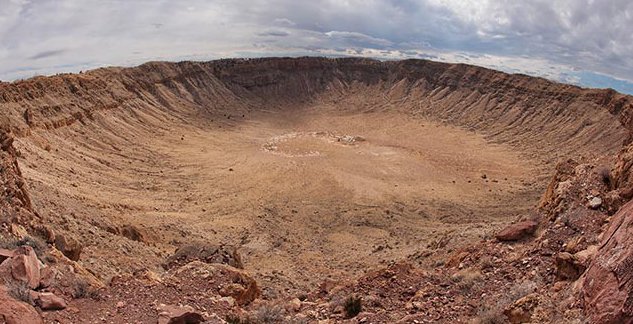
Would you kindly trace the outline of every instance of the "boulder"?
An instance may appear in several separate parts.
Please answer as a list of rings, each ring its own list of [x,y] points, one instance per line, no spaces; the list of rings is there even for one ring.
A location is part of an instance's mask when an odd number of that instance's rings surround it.
[[[602,241],[591,263],[583,276],[581,283],[581,293],[584,304],[584,310],[590,323],[633,323],[633,270],[633,234],[633,201],[624,204],[614,216],[608,230],[604,233]]]
[[[55,247],[60,251],[68,258],[73,261],[78,261],[82,250],[81,244],[75,239],[66,235],[57,235],[55,239]]]
[[[40,292],[35,296],[34,300],[37,306],[38,306],[43,310],[61,310],[66,309],[67,305],[63,298],[59,297],[52,293],[48,292]]]
[[[32,247],[24,245],[17,248],[13,251],[13,255],[11,258],[7,259],[0,264],[0,277],[3,277],[5,283],[12,279],[26,284],[29,288],[34,289],[39,286],[40,278],[40,263]]]
[[[158,324],[195,324],[203,322],[204,320],[203,316],[199,313],[195,311],[192,307],[188,306],[174,306],[161,304],[156,308],[159,313]]]
[[[555,259],[556,273],[558,278],[562,280],[569,280],[574,281],[578,279],[584,272],[586,268],[582,263],[576,256],[566,252],[562,252],[557,254]]]
[[[537,222],[532,220],[524,221],[509,225],[498,233],[496,235],[497,240],[502,241],[517,241],[528,237],[532,235],[536,230],[538,226]]]
[[[514,324],[519,323],[526,323],[531,322],[532,315],[539,302],[539,297],[537,293],[532,293],[519,299],[505,309],[503,313],[508,318],[509,322]]]
[[[54,280],[55,280],[56,272],[50,267],[45,267],[40,270],[40,279],[39,288],[45,288],[50,287]]]
[[[43,323],[42,319],[33,306],[21,301],[16,300],[9,296],[6,287],[0,285],[0,323],[13,324],[23,324],[21,323],[38,324]]]

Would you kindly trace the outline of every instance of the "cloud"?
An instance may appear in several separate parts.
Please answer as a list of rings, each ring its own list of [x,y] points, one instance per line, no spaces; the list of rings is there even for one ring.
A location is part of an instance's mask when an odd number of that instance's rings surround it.
[[[32,60],[36,60],[45,58],[59,55],[65,52],[65,50],[47,50],[49,51],[44,51],[36,54],[28,58]]]
[[[369,47],[375,47],[379,48],[391,46],[393,43],[388,40],[374,37],[360,33],[356,32],[342,31],[330,31],[325,33],[326,36],[335,40],[341,40],[352,45],[357,45]]]
[[[108,65],[134,65],[150,60],[209,59],[238,56],[303,55],[371,55],[388,59],[429,58],[450,62],[463,62],[546,77],[557,80],[595,86],[615,86],[625,89],[620,82],[608,81],[601,77],[580,77],[572,72],[585,71],[625,82],[633,81],[633,3],[629,0],[541,0],[521,1],[499,0],[319,0],[308,1],[280,0],[208,0],[171,1],[121,0],[0,0],[0,79],[9,80],[39,73],[48,74]]]
[[[259,36],[264,36],[281,37],[285,37],[290,35],[291,34],[287,31],[283,30],[275,30],[274,29],[270,30],[264,31],[256,34]]]

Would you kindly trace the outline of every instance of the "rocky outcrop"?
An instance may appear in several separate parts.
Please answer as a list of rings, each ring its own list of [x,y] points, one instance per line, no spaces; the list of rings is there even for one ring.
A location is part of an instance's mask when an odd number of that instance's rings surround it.
[[[164,267],[168,270],[177,266],[181,266],[193,261],[201,261],[207,263],[211,263],[226,264],[236,268],[243,269],[244,267],[239,253],[235,247],[223,245],[212,245],[201,243],[189,244],[178,248],[173,255],[169,257]]]
[[[596,254],[594,259],[583,277],[582,286],[582,293],[586,312],[592,323],[633,323],[633,244],[633,202],[629,202],[616,214],[609,228],[605,234],[604,239]]]

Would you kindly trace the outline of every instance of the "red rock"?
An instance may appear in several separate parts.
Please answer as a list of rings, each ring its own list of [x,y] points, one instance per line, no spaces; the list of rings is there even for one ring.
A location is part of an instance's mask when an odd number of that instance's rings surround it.
[[[50,287],[50,286],[53,282],[55,278],[55,274],[54,270],[50,267],[45,267],[40,270],[40,279],[39,288],[45,288]]]
[[[0,285],[0,323],[13,324],[22,324],[26,323],[31,324],[37,324],[44,323],[34,307],[24,302],[16,300],[9,296],[5,287]]]
[[[582,274],[585,271],[586,267],[579,261],[577,257],[566,252],[563,252],[556,255],[555,261],[557,277],[562,280],[569,280],[574,281],[578,279]]]
[[[34,289],[39,286],[40,276],[40,268],[39,261],[32,247],[28,246],[20,246],[13,251],[13,256],[0,264],[0,276],[4,277],[5,282],[10,278],[26,283],[30,289]]]
[[[633,270],[633,234],[633,200],[623,206],[614,217],[608,230],[604,233],[602,242],[593,260],[584,275],[582,280],[581,291],[586,315],[591,323],[633,323]]]
[[[12,250],[2,249],[0,247],[0,263],[1,263],[5,260],[12,257],[13,256],[13,252]]]
[[[532,315],[535,309],[539,303],[539,297],[537,293],[533,293],[519,299],[505,309],[503,313],[507,317],[509,322],[514,324],[531,322]]]
[[[528,237],[532,235],[536,230],[538,226],[538,222],[529,220],[530,221],[523,221],[518,223],[512,224],[508,226],[498,233],[496,234],[496,238],[500,241],[515,241],[523,239]]]
[[[161,304],[157,309],[159,313],[158,324],[195,324],[203,322],[204,320],[203,316],[194,310],[192,307],[188,306],[181,307]]]
[[[57,235],[55,241],[55,247],[61,252],[68,258],[73,261],[78,261],[82,250],[82,247],[78,241],[73,238],[63,235]]]
[[[48,292],[43,292],[39,293],[35,299],[35,303],[43,310],[61,310],[66,309],[67,305],[63,298],[59,297],[52,293]]]

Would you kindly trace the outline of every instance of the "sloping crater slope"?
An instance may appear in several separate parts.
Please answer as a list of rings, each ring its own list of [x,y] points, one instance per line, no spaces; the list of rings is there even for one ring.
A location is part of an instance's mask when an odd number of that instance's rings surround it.
[[[413,259],[425,267],[436,265],[455,249],[489,237],[492,232],[520,216],[529,215],[536,206],[557,161],[571,157],[610,164],[629,134],[632,99],[611,90],[588,90],[521,75],[511,75],[478,67],[415,60],[384,62],[367,59],[275,58],[203,62],[149,63],[133,68],[112,68],[0,84],[1,129],[15,137],[16,156],[24,180],[5,178],[9,205],[23,206],[22,212],[3,207],[2,220],[27,224],[46,223],[59,233],[76,237],[84,247],[80,263],[101,279],[149,268],[156,272],[177,247],[197,242],[239,247],[246,269],[255,274],[267,299],[290,292],[311,290],[326,279],[353,277],[398,260]]]

